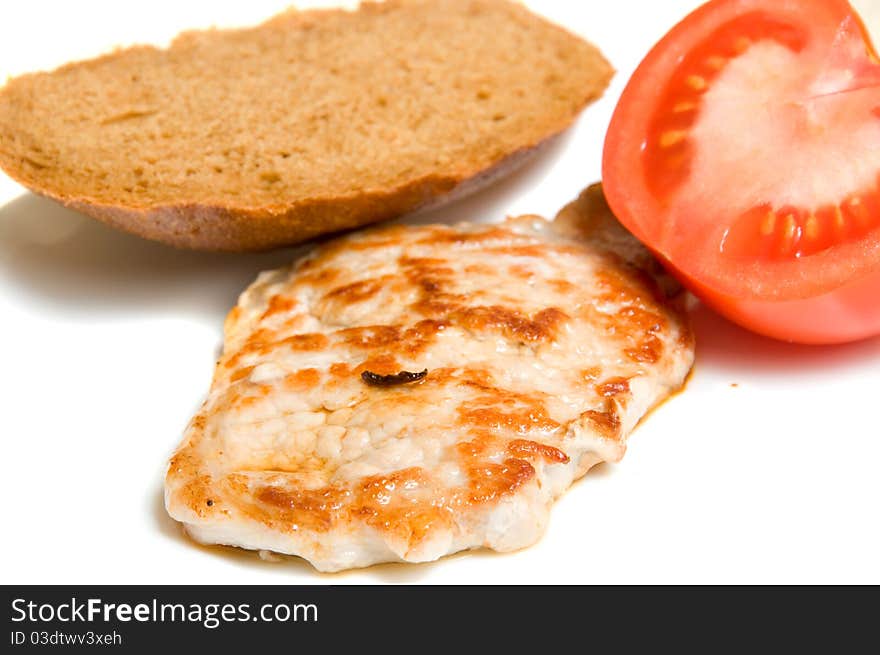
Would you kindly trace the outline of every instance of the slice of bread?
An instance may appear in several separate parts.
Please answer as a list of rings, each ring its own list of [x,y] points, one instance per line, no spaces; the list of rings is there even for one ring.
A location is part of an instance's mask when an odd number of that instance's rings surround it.
[[[323,234],[394,217],[485,182],[570,125],[583,108],[603,92],[613,72],[596,47],[507,0],[394,0],[364,4],[357,10],[288,11],[254,28],[183,33],[167,50],[141,45],[53,71],[14,78],[0,92],[0,167],[33,191],[140,236],[191,249],[252,250],[296,243]]]

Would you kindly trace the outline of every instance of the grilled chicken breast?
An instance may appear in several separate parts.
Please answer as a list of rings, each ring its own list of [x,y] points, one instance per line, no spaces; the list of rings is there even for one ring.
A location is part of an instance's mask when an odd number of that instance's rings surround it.
[[[196,541],[299,555],[324,572],[388,561],[426,562],[460,550],[484,547],[506,552],[530,545],[543,534],[553,500],[597,462],[621,459],[627,436],[646,411],[681,386],[693,362],[693,340],[685,319],[668,297],[672,287],[652,258],[611,216],[598,187],[592,187],[551,222],[531,215],[497,225],[393,226],[351,234],[320,246],[288,268],[264,273],[242,295],[226,321],[224,347],[207,401],[191,422],[166,477],[166,507]]]

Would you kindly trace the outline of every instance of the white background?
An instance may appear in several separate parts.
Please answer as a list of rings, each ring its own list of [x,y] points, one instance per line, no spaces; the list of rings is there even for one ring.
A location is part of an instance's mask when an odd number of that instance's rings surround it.
[[[795,347],[753,336],[702,309],[694,315],[699,359],[688,389],[655,412],[634,434],[624,462],[595,469],[557,504],[546,537],[534,547],[515,554],[468,553],[427,565],[385,565],[358,572],[322,576],[298,559],[270,565],[251,553],[193,545],[164,513],[161,489],[165,463],[208,387],[225,313],[258,271],[290,260],[289,251],[255,256],[192,254],[130,237],[28,194],[0,173],[0,489],[3,505],[0,583],[326,583],[397,582],[446,583],[695,583],[880,582],[880,426],[880,339],[834,348]],[[472,198],[430,215],[434,220],[499,219],[508,213],[553,213],[599,176],[602,139],[617,97],[636,64],[658,38],[698,3],[688,0],[591,0],[583,2],[530,2],[531,7],[598,44],[619,72],[611,88],[563,141],[515,176]],[[29,2],[3,2],[0,11],[0,76],[45,68],[135,42],[164,43],[181,28],[255,23],[284,8],[286,0],[235,2]],[[880,0],[856,0],[871,27],[880,33]]]

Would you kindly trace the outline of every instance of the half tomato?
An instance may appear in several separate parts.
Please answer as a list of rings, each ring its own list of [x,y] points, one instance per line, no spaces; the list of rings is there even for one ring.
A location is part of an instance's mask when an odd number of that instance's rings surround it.
[[[652,49],[630,80],[615,111],[605,143],[603,173],[606,196],[617,217],[705,302],[737,323],[768,336],[803,343],[836,343],[880,334],[880,64],[863,24],[846,0],[713,0],[687,17]]]

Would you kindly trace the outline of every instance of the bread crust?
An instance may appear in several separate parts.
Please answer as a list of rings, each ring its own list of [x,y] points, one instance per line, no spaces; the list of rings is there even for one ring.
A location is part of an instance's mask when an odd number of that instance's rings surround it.
[[[455,176],[437,175],[417,180],[397,189],[369,192],[349,197],[305,199],[282,209],[265,208],[252,210],[214,205],[188,204],[138,208],[104,204],[89,198],[62,196],[18,178],[15,170],[6,170],[11,176],[34,192],[123,231],[178,248],[201,251],[230,252],[262,251],[303,242],[322,235],[342,232],[385,220],[390,220],[427,207],[435,208],[477,192],[524,165],[541,150],[549,146],[559,135],[553,135],[539,143],[512,153],[489,169],[465,172]]]

